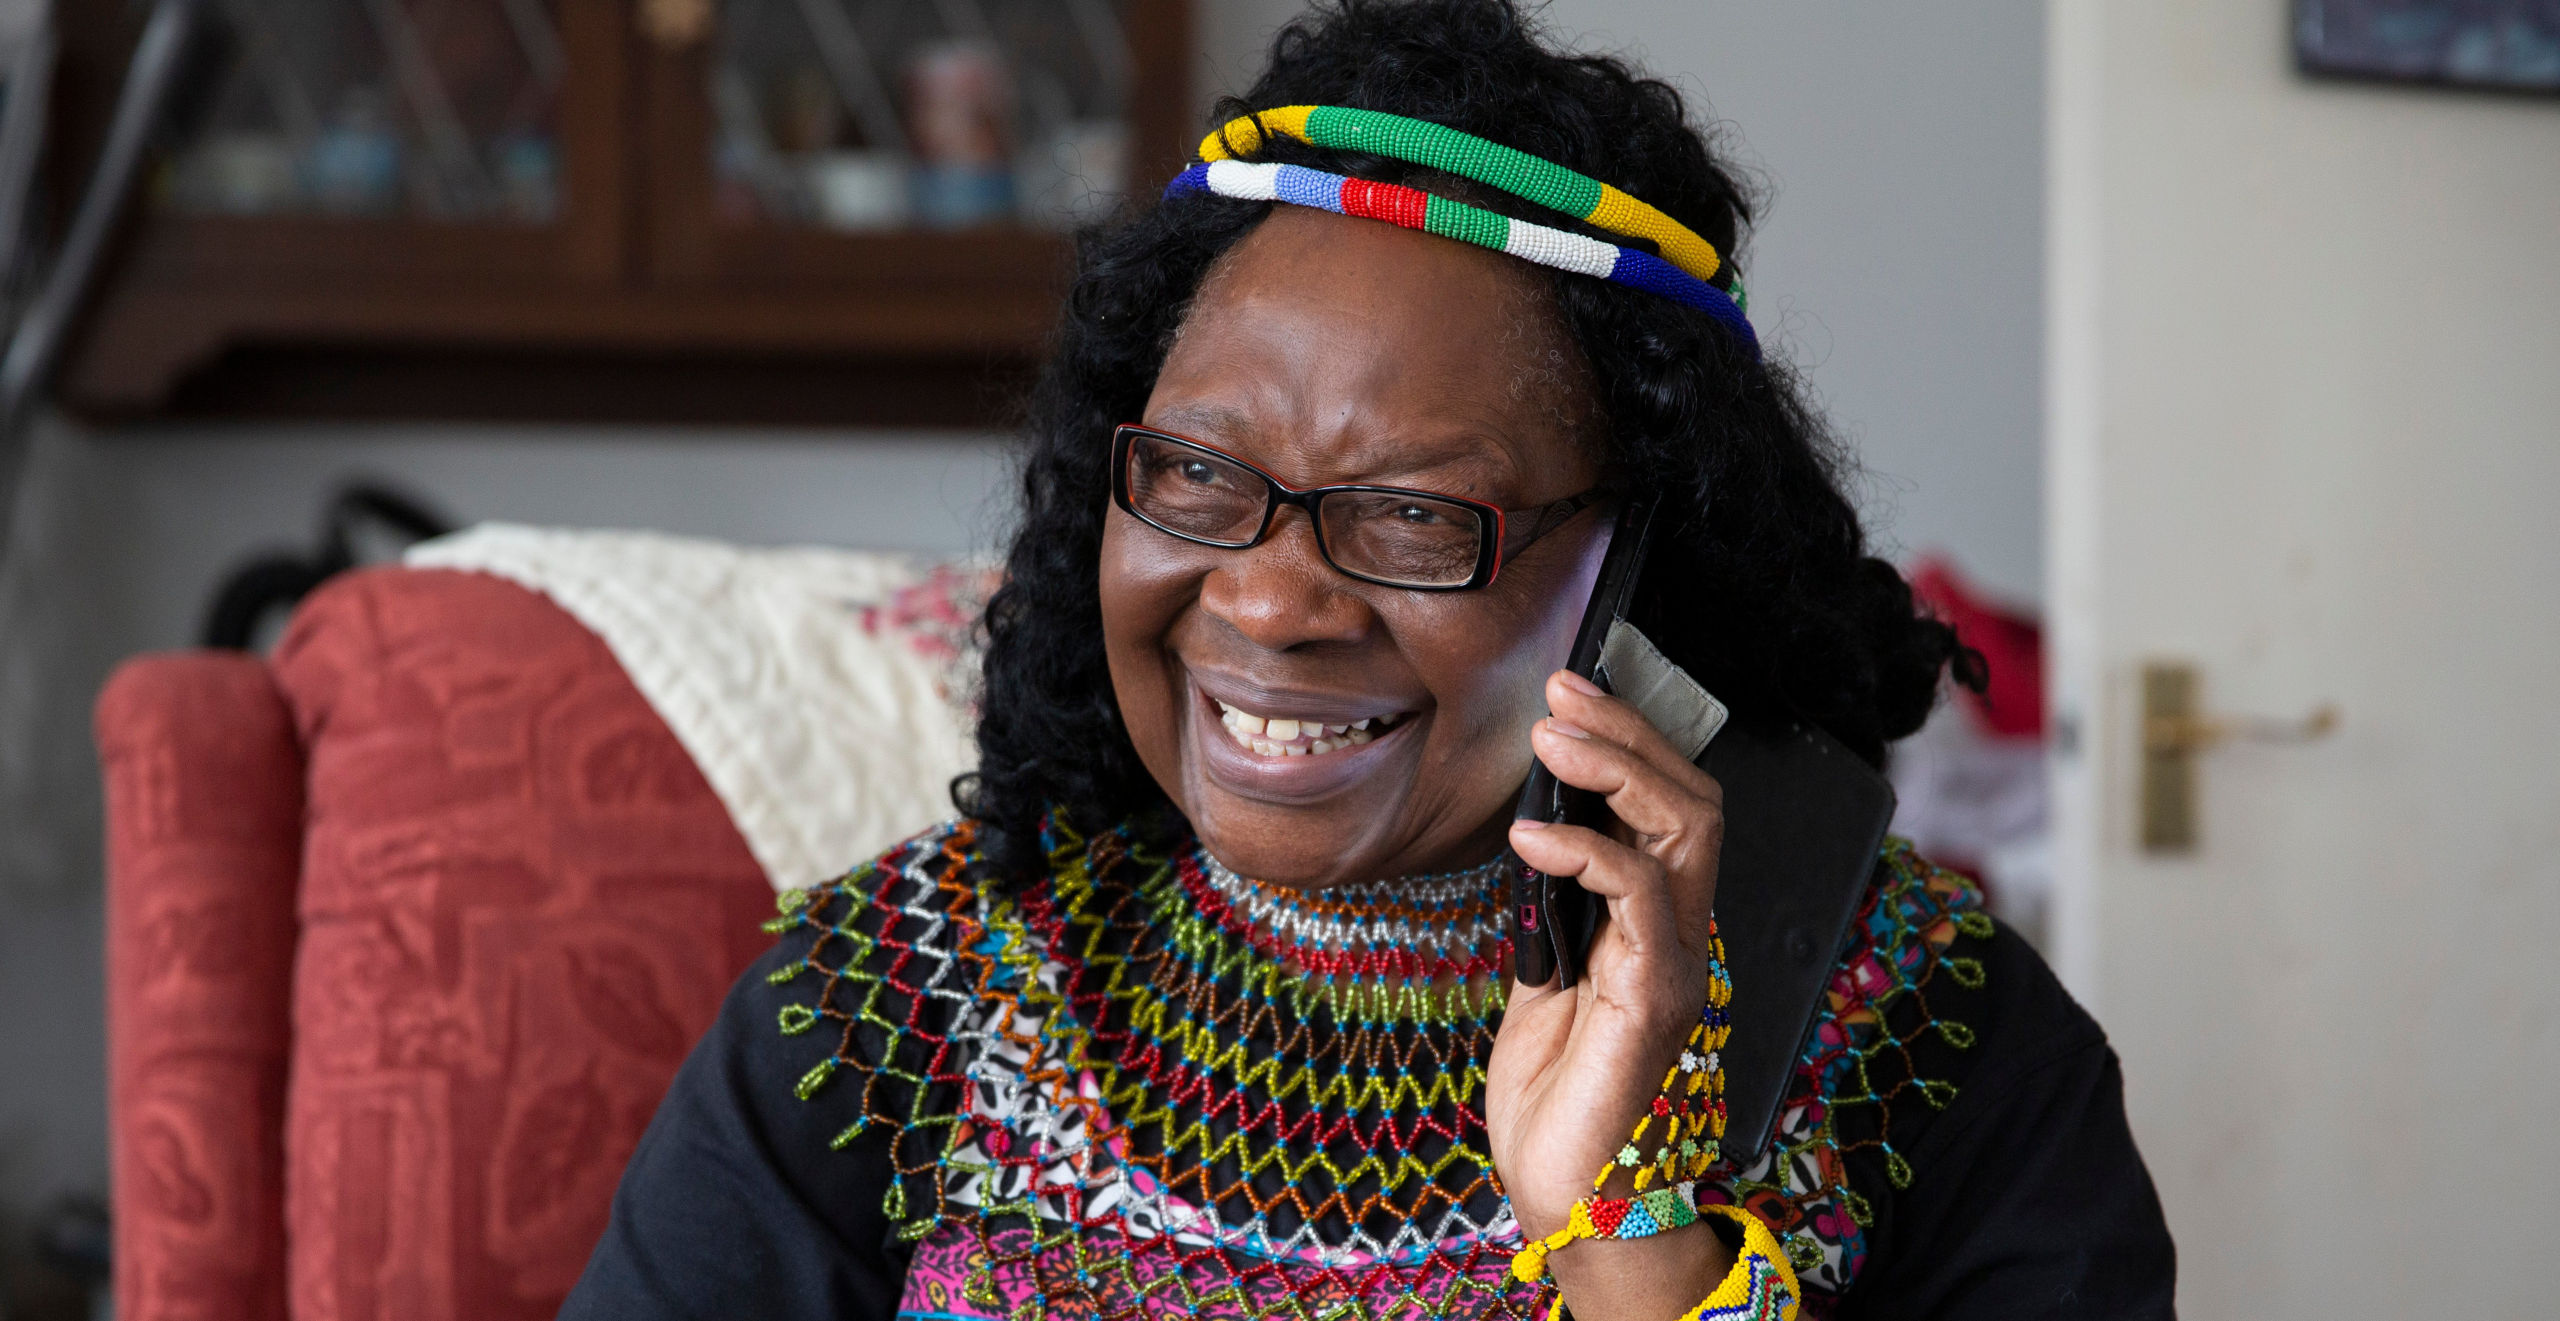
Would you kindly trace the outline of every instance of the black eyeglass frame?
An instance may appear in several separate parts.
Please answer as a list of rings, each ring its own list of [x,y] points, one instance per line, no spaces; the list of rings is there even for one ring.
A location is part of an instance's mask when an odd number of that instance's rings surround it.
[[[1253,462],[1209,444],[1133,422],[1115,428],[1110,464],[1113,501],[1120,509],[1151,528],[1187,542],[1224,549],[1248,549],[1266,540],[1282,505],[1298,506],[1308,517],[1320,555],[1332,569],[1358,581],[1404,590],[1439,592],[1475,590],[1495,582],[1502,563],[1571,520],[1572,516],[1604,498],[1597,488],[1518,512],[1464,497],[1417,488],[1355,483],[1293,488]],[[1479,546],[1474,568],[1464,582],[1431,585],[1400,582],[1351,570],[1335,560],[1324,536],[1321,501],[1335,493],[1363,493],[1420,498],[1458,506],[1477,513]],[[1262,478],[1266,485],[1265,510],[1251,537],[1239,541],[1217,540],[1169,527],[1138,510],[1131,495],[1127,469],[1133,441],[1142,437],[1186,448],[1235,465]],[[1505,545],[1511,513],[1532,517],[1527,535],[1515,545]]]

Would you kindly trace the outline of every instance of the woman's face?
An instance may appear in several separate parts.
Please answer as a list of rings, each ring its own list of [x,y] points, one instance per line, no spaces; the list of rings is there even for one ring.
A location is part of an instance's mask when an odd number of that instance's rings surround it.
[[[1605,510],[1592,507],[1504,562],[1495,583],[1471,592],[1423,592],[1369,585],[1325,563],[1302,510],[1282,508],[1265,542],[1243,551],[1185,543],[1113,508],[1107,514],[1100,574],[1105,643],[1118,702],[1139,755],[1215,856],[1246,874],[1293,886],[1319,886],[1479,863],[1500,849],[1514,798],[1530,767],[1529,725],[1543,713],[1542,680],[1565,661],[1606,540]],[[1514,259],[1423,234],[1300,208],[1279,207],[1206,278],[1145,409],[1144,423],[1239,454],[1293,487],[1370,482],[1451,493],[1517,512],[1587,491],[1595,484],[1593,408],[1580,356],[1558,325],[1533,274]],[[1271,720],[1298,724],[1290,750],[1271,756],[1246,740],[1273,743]],[[1365,743],[1317,728],[1367,722]]]

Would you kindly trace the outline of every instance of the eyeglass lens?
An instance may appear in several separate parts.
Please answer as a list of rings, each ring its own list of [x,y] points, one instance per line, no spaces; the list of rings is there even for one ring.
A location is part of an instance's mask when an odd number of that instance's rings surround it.
[[[1465,506],[1412,491],[1334,491],[1319,498],[1323,549],[1329,560],[1344,571],[1400,585],[1438,587],[1465,583],[1474,573],[1482,543],[1481,514]],[[1214,454],[1141,434],[1131,437],[1126,479],[1131,504],[1144,519],[1177,535],[1226,546],[1249,546],[1262,530],[1273,492],[1263,474]]]

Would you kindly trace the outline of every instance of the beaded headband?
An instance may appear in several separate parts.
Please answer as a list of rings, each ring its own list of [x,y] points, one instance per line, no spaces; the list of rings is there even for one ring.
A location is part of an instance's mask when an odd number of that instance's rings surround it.
[[[1455,129],[1403,116],[1343,107],[1291,106],[1235,118],[1202,140],[1199,164],[1188,168],[1169,185],[1166,194],[1207,193],[1242,200],[1281,201],[1375,219],[1482,246],[1556,269],[1603,278],[1707,311],[1738,335],[1758,358],[1759,343],[1744,314],[1744,295],[1738,280],[1730,294],[1710,282],[1725,264],[1712,245],[1666,214],[1610,185],[1553,163]],[[1612,234],[1653,242],[1662,256],[1507,217],[1403,186],[1359,180],[1304,167],[1241,162],[1235,157],[1259,150],[1267,134],[1332,149],[1360,151],[1452,173],[1583,221]]]
[[[1285,202],[1388,223],[1473,244],[1558,270],[1593,276],[1670,299],[1712,315],[1759,357],[1757,337],[1734,299],[1713,285],[1649,253],[1508,217],[1405,186],[1362,180],[1295,165],[1223,160],[1190,166],[1167,187],[1166,196],[1206,193],[1238,200]]]

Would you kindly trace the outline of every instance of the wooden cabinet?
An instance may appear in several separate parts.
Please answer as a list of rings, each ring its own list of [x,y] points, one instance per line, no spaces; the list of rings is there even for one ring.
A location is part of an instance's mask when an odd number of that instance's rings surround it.
[[[1069,254],[1067,219],[1106,192],[1151,189],[1178,167],[1188,138],[1188,0],[263,0],[235,0],[229,54],[185,124],[85,318],[61,380],[65,403],[89,416],[343,416],[983,425],[1000,419],[1050,332]],[[102,121],[132,25],[116,6],[70,6],[112,12],[65,16],[64,158]],[[1082,59],[1057,33],[1060,14],[1081,23]],[[313,28],[337,32],[341,54],[311,54]],[[1050,160],[1081,144],[1095,160],[1062,171]]]

